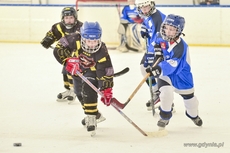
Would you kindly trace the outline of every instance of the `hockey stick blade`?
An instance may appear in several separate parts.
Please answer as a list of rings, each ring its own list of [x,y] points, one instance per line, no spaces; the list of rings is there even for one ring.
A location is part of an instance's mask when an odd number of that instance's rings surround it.
[[[114,104],[115,102],[117,106],[119,109],[124,109],[124,108],[131,100],[137,92],[146,81],[150,75],[150,73],[147,73],[146,75],[135,89],[131,95],[130,96],[125,103],[122,103],[118,101],[118,100],[114,98],[113,100]],[[156,62],[154,63],[153,67],[157,65],[161,60],[161,58],[158,58]]]
[[[126,68],[119,72],[115,73],[114,72],[114,77],[117,77],[122,75],[128,72],[129,72],[129,67],[126,67]]]

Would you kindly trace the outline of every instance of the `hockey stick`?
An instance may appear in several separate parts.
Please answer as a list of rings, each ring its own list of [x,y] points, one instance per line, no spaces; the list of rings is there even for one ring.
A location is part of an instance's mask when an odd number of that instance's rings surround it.
[[[151,99],[150,103],[152,108],[152,113],[154,117],[155,113],[155,111],[154,104],[155,106],[154,102],[153,95],[152,83],[152,79],[150,75],[148,78],[149,85],[148,83],[150,91],[150,97],[151,97],[150,101]],[[147,37],[143,38],[145,39],[146,47],[148,47],[149,43],[149,42]],[[148,52],[146,49],[146,54]]]
[[[118,108],[123,109],[131,100],[140,88],[144,83],[145,81],[146,83],[146,81],[150,75],[150,73],[147,73],[146,75],[139,84],[130,96],[125,103],[123,103],[119,102],[116,98],[113,98],[113,101]],[[162,59],[163,58],[158,58],[157,60],[152,67],[155,67]]]
[[[128,117],[119,109],[116,107],[116,103],[115,105],[111,99],[111,104],[124,118],[131,124],[141,133],[145,136],[149,136],[141,129],[139,128],[141,127],[139,127]],[[102,92],[97,88],[84,76],[78,71],[75,73],[80,77],[96,92],[102,97],[104,96]]]
[[[126,68],[116,73],[114,73],[114,77],[117,77],[122,75],[128,72],[129,71],[129,67],[126,67]]]
[[[114,77],[117,77],[123,75],[128,72],[129,72],[129,67],[127,67],[122,70],[118,72],[114,73]],[[56,47],[50,46],[51,49],[54,49]]]

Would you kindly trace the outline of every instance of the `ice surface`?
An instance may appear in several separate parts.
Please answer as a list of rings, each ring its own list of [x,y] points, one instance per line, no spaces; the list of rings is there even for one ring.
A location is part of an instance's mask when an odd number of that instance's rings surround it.
[[[85,117],[80,104],[77,100],[72,106],[65,103],[56,102],[56,97],[58,93],[64,91],[61,72],[62,66],[57,62],[53,56],[52,49],[45,50],[40,44],[10,44],[0,43],[0,153],[94,153],[170,153],[176,153],[181,152],[192,153],[196,152],[223,153],[229,152],[230,148],[230,124],[229,120],[230,112],[230,92],[228,87],[230,86],[230,52],[229,48],[205,47],[190,47],[192,66],[192,70],[194,74],[195,88],[195,93],[200,103],[199,107],[200,115],[204,122],[203,127],[196,127],[192,121],[185,116],[183,103],[181,97],[175,94],[175,105],[176,111],[167,127],[168,135],[163,137],[145,137],[127,121],[111,106],[108,107],[99,102],[99,109],[107,119],[98,125],[96,136],[92,137],[81,124],[81,120]],[[143,53],[136,53],[132,52],[126,53],[111,50],[110,53],[116,73],[126,67],[130,67],[130,72],[122,76],[115,78],[114,96],[122,102],[125,102],[143,78],[140,73],[139,66]],[[138,125],[143,130],[149,132],[157,130],[158,115],[153,117],[151,112],[146,111],[145,103],[150,99],[149,89],[145,83],[131,101],[122,111]],[[219,143],[223,145],[219,148],[210,146],[205,148],[204,143]],[[197,143],[201,147],[185,147],[184,143]],[[22,147],[14,147],[12,143],[22,143]]]

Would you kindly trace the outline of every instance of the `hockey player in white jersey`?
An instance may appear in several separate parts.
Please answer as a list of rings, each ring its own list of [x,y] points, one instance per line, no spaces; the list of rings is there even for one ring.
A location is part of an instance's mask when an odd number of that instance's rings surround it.
[[[155,56],[154,59],[156,60],[161,57],[162,61],[157,65],[146,69],[146,72],[151,74],[151,76],[157,78],[158,87],[161,95],[159,95],[161,103],[160,108],[160,118],[157,124],[160,128],[165,128],[165,126],[169,124],[169,121],[172,116],[172,107],[174,96],[174,92],[178,93],[183,99],[185,108],[185,112],[186,116],[192,120],[197,126],[202,126],[203,123],[201,119],[198,115],[198,100],[194,94],[194,90],[193,75],[191,71],[191,65],[190,61],[189,48],[186,42],[179,36],[183,34],[185,24],[185,20],[182,16],[170,14],[165,19],[162,24],[160,29],[160,33],[158,33],[154,42],[155,43],[154,48],[155,51],[153,51]]]
[[[130,51],[139,52],[144,51],[146,48],[145,42],[143,38],[142,38],[140,34],[141,26],[142,21],[143,23],[143,18],[139,15],[136,8],[134,4],[135,0],[128,0],[129,4],[130,5],[125,5],[122,11],[120,19],[120,23],[118,29],[120,44],[118,48],[116,49],[122,52],[126,52]]]

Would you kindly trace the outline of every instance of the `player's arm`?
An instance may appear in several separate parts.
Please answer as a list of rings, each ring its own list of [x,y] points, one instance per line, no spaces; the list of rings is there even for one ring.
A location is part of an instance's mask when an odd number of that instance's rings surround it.
[[[64,64],[66,59],[70,57],[71,57],[71,50],[69,46],[69,43],[66,37],[62,37],[58,42],[54,49],[53,53],[55,58],[56,58],[56,59],[60,64]]]
[[[104,52],[105,54],[105,56],[101,56],[98,61],[96,66],[96,70],[97,78],[99,83],[99,87],[104,96],[105,97],[101,97],[101,101],[106,105],[109,106],[110,104],[111,99],[113,95],[112,90],[114,84],[113,81],[114,70],[112,64],[110,57],[108,53]]]

